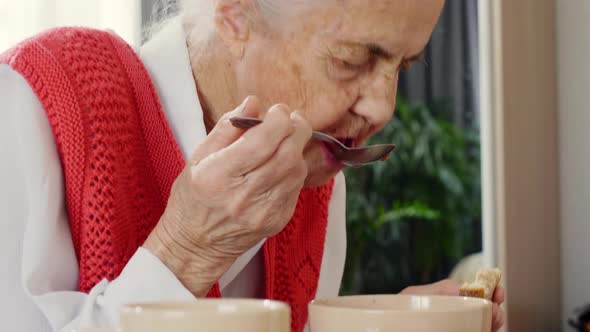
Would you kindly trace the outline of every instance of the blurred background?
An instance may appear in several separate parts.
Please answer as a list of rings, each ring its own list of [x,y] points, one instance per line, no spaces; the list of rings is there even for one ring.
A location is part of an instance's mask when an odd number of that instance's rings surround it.
[[[449,277],[459,282],[472,279],[478,268],[485,266],[500,266],[505,274],[504,283],[508,292],[508,331],[575,331],[567,325],[567,318],[575,314],[575,309],[590,301],[590,175],[590,151],[584,150],[590,140],[586,124],[590,123],[587,96],[590,91],[590,69],[585,63],[590,57],[590,0],[448,0],[426,52],[426,61],[401,75],[395,117],[373,142],[394,142],[399,146],[389,161],[369,167],[346,170],[348,240],[347,263],[341,292],[345,294],[398,292],[407,286],[428,283]],[[0,52],[26,37],[55,26],[80,25],[113,30],[134,46],[140,46],[152,19],[167,14],[170,8],[152,0],[0,0]]]
[[[479,120],[479,103],[478,10],[476,1],[448,1],[425,53],[425,62],[401,74],[395,117],[383,131],[373,138],[372,142],[395,142],[398,147],[389,161],[369,167],[346,170],[347,186],[348,257],[342,293],[395,293],[410,285],[424,284],[447,278],[461,258],[474,254],[481,267],[482,233]]]

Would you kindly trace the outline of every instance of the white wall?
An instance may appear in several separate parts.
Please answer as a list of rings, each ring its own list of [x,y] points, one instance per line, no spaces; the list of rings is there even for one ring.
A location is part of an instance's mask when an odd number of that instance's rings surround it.
[[[557,18],[559,90],[559,130],[561,206],[561,217],[563,317],[567,317],[575,306],[590,302],[590,0],[557,0]]]
[[[31,36],[49,28],[60,26],[82,26],[113,30],[128,42],[138,46],[141,38],[141,0],[4,0],[0,0],[0,53],[23,39]]]

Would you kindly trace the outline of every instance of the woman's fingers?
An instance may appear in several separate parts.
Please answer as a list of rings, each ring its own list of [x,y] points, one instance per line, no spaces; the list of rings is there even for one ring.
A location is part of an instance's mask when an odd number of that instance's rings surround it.
[[[290,116],[294,132],[282,141],[280,145],[271,158],[254,170],[244,175],[244,184],[245,194],[256,202],[256,204],[266,209],[268,213],[272,213],[274,218],[269,216],[259,219],[263,223],[253,225],[254,229],[259,229],[267,236],[271,236],[281,231],[292,216],[299,194],[307,176],[307,165],[303,156],[303,150],[311,136],[311,128],[305,119],[294,111]]]
[[[226,148],[219,152],[220,156],[224,161],[225,167],[229,173],[234,176],[242,176],[252,171],[267,162],[275,153],[283,141],[296,130],[290,118],[289,109],[286,105],[279,104],[272,107],[266,115],[262,123],[244,133],[239,139]]]
[[[499,309],[499,305],[495,303],[492,304],[492,309],[493,325],[496,323],[496,319],[498,314]]]
[[[303,185],[305,179],[307,175],[307,166],[303,156],[303,151],[307,143],[311,137],[311,127],[303,117],[297,112],[294,112],[289,115],[294,129],[294,132],[282,141],[280,145],[271,158],[257,168],[245,175],[248,179],[248,183],[252,183],[254,185],[252,194],[259,195],[269,191],[275,191],[274,196],[282,196],[280,194],[293,195],[293,191],[299,191]]]
[[[426,295],[436,295],[455,296],[459,296],[459,288],[458,284],[452,281],[447,279],[431,284],[420,286],[412,286],[405,289],[401,294]]]
[[[505,321],[504,313],[503,309],[496,304],[494,304],[495,315],[494,313],[493,318],[492,330],[494,331],[498,331],[504,325]]]
[[[426,295],[444,295],[455,296],[459,295],[459,287],[456,283],[449,280],[444,280],[439,282],[421,286],[415,286],[409,287],[402,291],[401,294]],[[498,331],[505,324],[505,314],[501,306],[505,299],[504,289],[498,285],[493,296],[492,312],[493,316],[492,327],[492,331]]]
[[[311,128],[300,114],[292,113],[286,105],[275,105],[266,114],[262,123],[247,130],[234,128],[229,119],[233,116],[261,117],[260,103],[252,96],[235,110],[224,115],[206,139],[196,149],[186,168],[175,181],[165,213],[154,234],[170,234],[170,230],[176,231],[167,238],[153,235],[153,248],[164,248],[165,256],[173,259],[167,261],[176,264],[174,252],[181,251],[188,253],[186,261],[179,265],[175,273],[200,294],[211,286],[227,268],[228,264],[263,238],[277,233],[288,223],[294,211],[300,191],[307,175],[307,167],[303,155],[303,150],[311,135]],[[188,264],[193,264],[189,275],[184,267]],[[202,271],[195,274],[191,271]]]
[[[312,129],[306,119],[302,116],[300,112],[296,111],[290,114],[290,118],[295,126],[295,131],[292,136],[293,140],[296,150],[303,152],[303,150],[309,141],[311,137],[312,133]]]
[[[498,286],[495,290],[492,298],[493,302],[493,331],[499,330],[504,324],[504,311],[500,305],[505,301],[505,292],[503,287]]]
[[[503,287],[499,286],[498,285],[494,292],[492,300],[496,303],[501,304],[505,301],[505,292]]]
[[[211,154],[225,148],[233,143],[244,134],[245,130],[234,127],[229,120],[231,117],[236,116],[252,117],[257,118],[261,112],[261,107],[258,98],[254,96],[250,96],[243,101],[243,103],[234,110],[225,114],[218,122],[211,132],[199,146],[195,150],[190,160],[190,165],[195,165]]]

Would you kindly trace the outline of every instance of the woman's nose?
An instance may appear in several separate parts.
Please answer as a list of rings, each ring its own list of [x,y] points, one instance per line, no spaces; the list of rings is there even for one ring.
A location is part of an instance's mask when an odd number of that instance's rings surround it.
[[[379,127],[384,126],[391,118],[394,112],[398,80],[398,72],[386,72],[382,71],[371,79],[366,81],[364,85],[361,89],[360,96],[354,108],[354,112],[358,115],[364,118],[373,125]]]

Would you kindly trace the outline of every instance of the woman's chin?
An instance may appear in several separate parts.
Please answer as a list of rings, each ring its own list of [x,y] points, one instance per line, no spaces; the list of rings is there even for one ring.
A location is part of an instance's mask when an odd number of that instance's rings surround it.
[[[338,174],[338,171],[337,171],[326,174],[323,173],[321,174],[312,173],[308,174],[308,175],[304,183],[304,187],[310,188],[311,187],[317,187],[325,184],[329,182],[332,178]]]
[[[326,184],[344,168],[344,165],[335,159],[332,155],[323,145],[319,146],[316,145],[305,154],[305,158],[308,164],[308,174],[303,187],[315,187]]]

